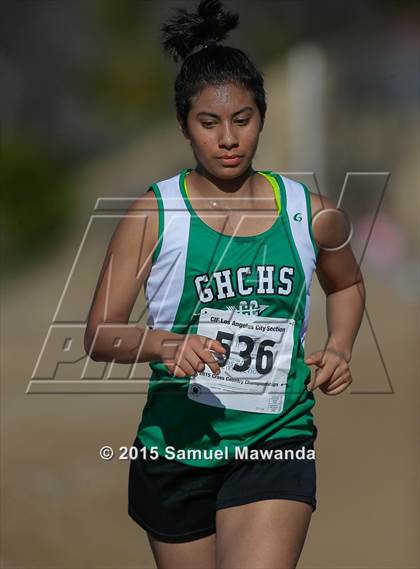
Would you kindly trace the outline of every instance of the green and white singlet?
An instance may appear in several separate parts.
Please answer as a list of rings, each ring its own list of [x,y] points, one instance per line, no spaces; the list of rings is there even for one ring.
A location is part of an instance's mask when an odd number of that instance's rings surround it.
[[[271,181],[279,210],[277,218],[270,228],[254,236],[231,236],[220,233],[205,223],[192,208],[186,191],[185,180],[192,168],[187,168],[171,178],[152,184],[159,208],[159,241],[153,255],[151,271],[144,287],[148,311],[147,327],[166,330],[180,334],[199,334],[219,340],[228,351],[228,357],[221,365],[221,374],[215,375],[207,365],[203,372],[180,378],[171,376],[166,366],[160,361],[149,362],[151,372],[146,403],[136,435],[146,448],[156,447],[160,455],[165,456],[169,445],[177,450],[199,449],[198,458],[176,459],[186,464],[205,467],[219,466],[234,457],[235,447],[242,447],[269,440],[315,434],[312,409],[315,402],[313,394],[305,389],[310,379],[310,368],[304,361],[304,345],[310,306],[310,290],[318,249],[312,234],[310,195],[305,185],[270,170],[257,171]],[[220,448],[230,458],[207,458]]]

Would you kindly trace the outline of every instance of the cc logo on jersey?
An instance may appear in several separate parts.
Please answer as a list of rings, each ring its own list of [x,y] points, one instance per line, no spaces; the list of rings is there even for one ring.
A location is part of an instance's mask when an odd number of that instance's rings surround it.
[[[294,214],[293,218],[295,221],[299,221],[299,223],[302,219],[302,215],[299,211],[298,213]]]

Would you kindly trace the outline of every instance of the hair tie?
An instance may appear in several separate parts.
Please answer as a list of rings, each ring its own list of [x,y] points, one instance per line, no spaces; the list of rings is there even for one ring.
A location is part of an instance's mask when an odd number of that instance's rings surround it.
[[[188,55],[188,57],[208,47],[210,47],[219,46],[218,42],[214,39],[210,39],[203,43],[195,47]]]

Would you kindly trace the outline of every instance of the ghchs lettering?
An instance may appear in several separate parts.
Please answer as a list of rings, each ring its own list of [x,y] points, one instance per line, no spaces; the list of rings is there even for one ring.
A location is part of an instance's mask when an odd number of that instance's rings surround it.
[[[217,300],[221,300],[233,298],[237,296],[248,296],[255,293],[261,295],[278,295],[287,296],[291,294],[293,290],[294,267],[286,266],[281,266],[275,274],[275,265],[256,265],[254,275],[251,266],[239,267],[235,272],[235,279],[233,279],[234,270],[230,269],[225,269],[214,272],[210,275],[206,273],[199,275],[194,278],[194,282],[199,300],[203,303],[208,303]],[[251,275],[256,286],[252,286],[244,281],[245,277],[250,277]]]

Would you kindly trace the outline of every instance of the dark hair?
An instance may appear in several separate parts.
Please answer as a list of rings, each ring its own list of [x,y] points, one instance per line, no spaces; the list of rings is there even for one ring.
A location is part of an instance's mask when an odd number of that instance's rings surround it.
[[[177,63],[180,57],[183,62],[175,81],[175,102],[178,119],[185,129],[192,97],[198,93],[207,85],[218,85],[229,82],[241,85],[253,92],[255,101],[261,116],[261,128],[263,127],[267,106],[262,72],[258,71],[246,54],[239,49],[217,43],[226,37],[229,31],[238,26],[239,15],[224,10],[220,0],[200,0],[196,12],[189,12],[185,9],[177,9],[178,14],[161,25],[162,43],[165,51],[169,53]]]

